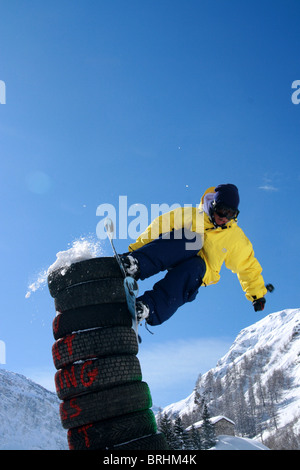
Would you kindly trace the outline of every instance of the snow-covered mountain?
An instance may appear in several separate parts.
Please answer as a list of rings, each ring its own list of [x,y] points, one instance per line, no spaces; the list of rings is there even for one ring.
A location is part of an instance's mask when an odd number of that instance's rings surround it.
[[[49,391],[21,375],[0,368],[0,450],[61,450],[68,449],[66,430],[62,428],[59,413],[59,401],[56,394]]]
[[[261,438],[265,438],[274,432],[293,422],[295,432],[300,434],[300,309],[287,309],[269,315],[252,325],[244,329],[239,333],[226,355],[220,359],[216,366],[199,378],[193,392],[185,399],[164,408],[163,412],[169,415],[178,414],[182,417],[187,416],[192,420],[194,415],[196,422],[197,406],[194,402],[204,397],[217,414],[224,414],[236,422],[240,419],[246,421],[252,419],[252,436],[256,435]],[[247,435],[247,432],[241,434]]]
[[[257,426],[258,432],[250,437],[265,438],[277,428],[277,432],[292,421],[295,431],[300,432],[300,309],[288,309],[269,315],[241,331],[225,356],[218,362],[216,366],[198,379],[196,388],[187,398],[166,407],[163,412],[173,415],[179,413],[180,417],[188,416],[195,423],[198,419],[196,402],[203,396],[216,414],[223,414],[237,422],[240,413],[241,421],[247,422],[251,410],[261,419],[262,425]],[[0,449],[22,450],[33,449],[68,449],[66,430],[62,428],[59,416],[59,402],[57,395],[19,374],[0,369]],[[219,448],[237,445],[236,438],[225,436],[225,441],[219,442]],[[247,414],[243,405],[243,400],[246,404]],[[232,408],[225,409],[230,403]],[[230,413],[238,413],[232,417]],[[230,438],[230,444],[226,441]]]

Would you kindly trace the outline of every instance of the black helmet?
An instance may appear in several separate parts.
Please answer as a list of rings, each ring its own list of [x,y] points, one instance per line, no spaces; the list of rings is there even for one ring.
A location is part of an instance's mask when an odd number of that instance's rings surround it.
[[[213,201],[211,201],[209,212],[210,217],[214,225],[217,227],[218,225],[216,224],[214,215],[216,212],[219,217],[225,217],[229,220],[236,219],[239,213],[238,207],[240,200],[239,196],[238,189],[235,185],[231,184],[221,184],[215,188],[215,197]]]

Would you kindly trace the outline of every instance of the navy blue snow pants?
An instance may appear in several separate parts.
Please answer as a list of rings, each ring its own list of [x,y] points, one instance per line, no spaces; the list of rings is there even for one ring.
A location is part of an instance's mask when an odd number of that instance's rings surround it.
[[[147,322],[151,325],[159,325],[171,317],[181,305],[193,301],[196,297],[206,270],[206,266],[204,260],[197,254],[201,248],[200,236],[196,233],[188,232],[185,230],[177,230],[163,235],[131,253],[130,254],[138,260],[140,271],[139,279],[143,280],[160,272],[167,270],[165,277],[157,282],[150,291],[147,291],[137,299],[142,301],[149,306],[150,312]]]

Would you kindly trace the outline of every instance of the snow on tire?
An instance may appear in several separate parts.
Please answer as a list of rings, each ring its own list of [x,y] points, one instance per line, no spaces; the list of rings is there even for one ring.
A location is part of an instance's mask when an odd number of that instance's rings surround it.
[[[99,390],[105,389],[127,383],[141,381],[142,377],[141,369],[139,361],[137,357],[133,355],[123,355],[121,356],[114,356],[91,360],[84,361],[80,361],[67,367],[58,370],[55,376],[56,393],[61,400],[87,393],[90,393]]]
[[[138,353],[138,344],[135,332],[131,327],[122,327],[102,328],[98,328],[74,333],[61,338],[53,344],[52,351],[53,361],[56,369],[60,369],[77,361],[92,358],[122,354],[131,354],[133,355]]]
[[[74,285],[99,279],[108,278],[122,278],[122,274],[119,266],[115,258],[111,257],[100,257],[81,261],[72,264],[68,267],[63,267],[50,273],[48,277],[48,286],[50,294],[54,298],[63,290]]]

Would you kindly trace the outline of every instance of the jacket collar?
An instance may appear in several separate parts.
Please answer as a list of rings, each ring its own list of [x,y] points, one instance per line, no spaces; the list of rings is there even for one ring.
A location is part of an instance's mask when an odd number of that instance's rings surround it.
[[[234,220],[235,219],[229,221],[225,226],[221,226],[217,227],[213,224],[209,216],[205,211],[204,208],[204,200],[205,196],[209,193],[214,193],[215,191],[215,186],[208,188],[204,193],[201,199],[199,206],[199,211],[204,213],[204,227],[205,231],[208,230],[216,230],[221,231],[228,228],[232,228],[233,225],[238,223]]]
[[[222,231],[222,230],[231,228],[238,223],[234,220],[230,220],[226,225],[217,227],[213,224],[209,216],[203,210],[204,218],[204,230],[206,231],[211,230]]]

